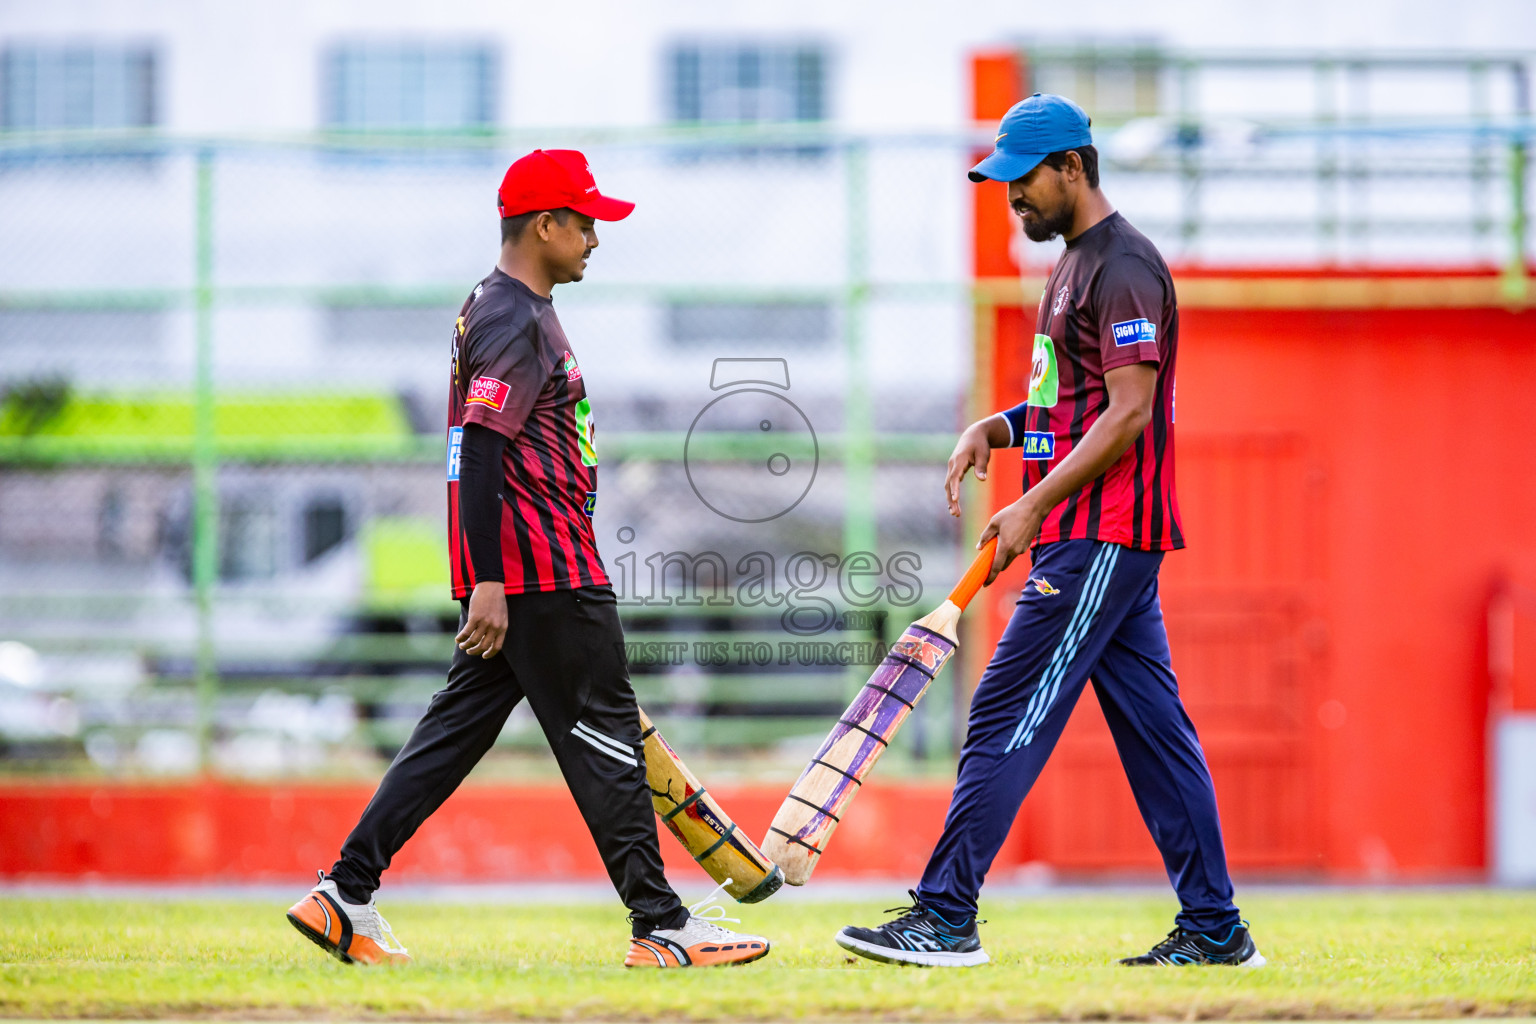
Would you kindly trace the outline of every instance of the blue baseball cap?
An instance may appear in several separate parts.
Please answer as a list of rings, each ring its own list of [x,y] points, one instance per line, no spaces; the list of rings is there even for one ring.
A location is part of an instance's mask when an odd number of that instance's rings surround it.
[[[1038,93],[1014,105],[1000,121],[994,151],[967,173],[971,181],[980,182],[987,179],[1010,182],[1025,176],[1049,154],[1092,144],[1089,116],[1077,105],[1061,95]]]

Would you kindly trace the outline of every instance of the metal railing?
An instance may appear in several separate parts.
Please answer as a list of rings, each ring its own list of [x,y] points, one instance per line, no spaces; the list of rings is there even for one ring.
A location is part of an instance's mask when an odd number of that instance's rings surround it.
[[[232,410],[274,394],[396,397],[386,353],[332,371],[323,340],[296,344],[315,309],[448,310],[446,325],[496,239],[483,224],[490,187],[507,159],[535,144],[585,147],[606,180],[611,168],[683,210],[728,221],[671,235],[638,225],[596,279],[558,296],[559,307],[607,347],[587,365],[620,364],[610,396],[632,398],[649,363],[693,359],[660,337],[649,313],[673,303],[824,303],[835,312],[836,335],[785,350],[798,367],[811,366],[815,399],[835,425],[816,431],[820,503],[755,534],[730,531],[695,502],[678,470],[685,455],[731,469],[763,455],[761,436],[731,430],[688,439],[688,416],[600,433],[604,487],[617,489],[622,516],[647,518],[660,551],[705,541],[849,555],[903,546],[926,553],[920,574],[931,595],[948,585],[960,545],[937,500],[908,511],[936,483],[969,399],[973,309],[1015,299],[967,276],[965,162],[990,131],[868,136],[815,125],[464,136],[332,136],[275,140],[102,136],[0,136],[0,225],[12,243],[0,266],[0,576],[0,639],[22,644],[52,664],[29,694],[75,723],[66,746],[124,744],[155,730],[196,737],[195,764],[231,764],[242,736],[276,728],[256,711],[265,694],[347,702],[359,725],[337,740],[298,730],[321,749],[388,749],[437,683],[447,655],[446,595],[370,606],[368,575],[338,585],[325,564],[254,580],[230,579],[229,536],[274,528],[233,516],[239,489],[280,503],[288,490],[336,491],[355,540],[375,518],[396,517],[438,532],[443,441],[435,426],[348,433],[348,420],[322,436],[295,427],[314,410],[273,413],[271,429],[231,432]],[[1374,181],[1442,182],[1452,168],[1418,162],[1442,141],[1487,154],[1455,176],[1488,197],[1473,235],[1502,236],[1508,300],[1522,301],[1527,280],[1527,116],[1391,125],[1256,119],[1240,153],[1215,152],[1216,122],[1186,113],[1171,137],[1135,159],[1103,132],[1106,186],[1124,211],[1176,257],[1219,263],[1201,244],[1226,232],[1247,239],[1250,263],[1323,262],[1344,221],[1309,216],[1228,218],[1210,204],[1210,181],[1256,181],[1248,206],[1263,209],[1272,181],[1343,182],[1348,175],[1297,156],[1384,137],[1395,140],[1362,175]],[[759,611],[628,604],[623,611],[633,641],[684,644],[685,664],[636,664],[636,690],[676,741],[792,771],[869,664],[779,664],[778,642],[801,642]],[[167,356],[149,378],[115,379],[113,335],[70,341],[6,335],[8,318],[82,314],[162,315]],[[69,431],[57,419],[72,397],[171,394],[189,413],[183,430],[156,433],[126,417],[104,429]],[[1362,249],[1359,265],[1485,266],[1484,249],[1448,253],[1416,191],[1394,213],[1361,221],[1370,234],[1402,220],[1410,246],[1390,259]],[[953,753],[952,700],[935,693],[894,760]],[[820,640],[877,645],[921,609],[876,603]],[[124,534],[164,533],[156,554],[126,558],[101,539],[137,500],[166,522],[114,527]],[[32,419],[10,416],[55,347],[63,396]],[[770,663],[717,665],[692,656],[693,644],[769,643]],[[535,745],[536,731],[515,719],[504,737],[510,748]],[[685,405],[702,393],[701,381],[655,400]],[[415,354],[399,356],[401,378],[419,378]],[[11,737],[12,766],[35,747]],[[447,345],[423,339],[434,366]],[[697,358],[741,353],[725,343]],[[436,379],[426,380],[427,402],[440,401]],[[338,195],[357,208],[337,217]],[[103,200],[82,210],[81,192]]]

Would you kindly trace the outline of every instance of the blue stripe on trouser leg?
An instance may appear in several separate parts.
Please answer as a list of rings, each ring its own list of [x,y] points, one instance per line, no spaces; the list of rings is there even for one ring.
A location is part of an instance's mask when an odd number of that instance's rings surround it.
[[[1094,541],[1053,542],[1036,549],[1030,577],[1048,582],[1058,593],[1042,593],[1033,585],[1026,587],[973,696],[958,776],[945,826],[918,887],[918,896],[947,917],[960,918],[976,912],[976,901],[990,865],[1007,838],[1021,804],[1049,757],[1090,674],[1133,610],[1144,616],[1148,587],[1154,595],[1161,554],[1136,551]],[[1151,762],[1145,769],[1135,768],[1160,777],[1136,790],[1155,839],[1163,832],[1195,835],[1198,854],[1174,856],[1188,887],[1174,879],[1186,909],[1210,907],[1221,886],[1198,881],[1202,876],[1226,875],[1212,800],[1191,799],[1189,808],[1162,797],[1193,785],[1186,773],[1166,779],[1167,770]],[[1160,654],[1166,666],[1167,646],[1159,612],[1153,637],[1145,620],[1121,639],[1155,661]],[[1144,672],[1121,682],[1137,691],[1167,689],[1156,673]],[[1139,712],[1154,728],[1172,725],[1166,713],[1152,715],[1138,703]],[[1210,818],[1191,830],[1192,815]],[[1217,849],[1207,849],[1214,835]],[[1185,822],[1182,833],[1174,819]]]
[[[1061,655],[1068,645],[1068,640],[1078,629],[1080,624],[1088,615],[1088,611],[1092,604],[1091,595],[1103,570],[1109,546],[1106,545],[1096,550],[1090,563],[1080,593],[1072,599],[1072,613],[1061,639],[1053,650],[1040,683],[1035,688],[1020,720],[1005,748],[1005,753],[1017,747],[1028,724],[1035,716],[1037,709],[1043,709],[1049,702],[1045,699],[1049,688],[1045,683],[1055,674],[1061,659]],[[1027,587],[1020,599],[1020,605],[1029,596]]]
[[[1051,660],[1006,750],[1010,752],[1020,746],[1030,745],[1045,715],[1058,693],[1063,679],[1086,635],[1092,628],[1097,618],[1120,550],[1118,545],[1104,544],[1094,558],[1084,592],[1073,621],[1054,652]]]
[[[1125,571],[1108,571],[1125,553],[1116,546],[1087,539],[1045,544],[1034,550],[1030,585],[1026,586],[973,696],[955,790],[943,831],[919,886],[919,896],[948,916],[971,914],[987,870],[1006,837],[1024,797],[1040,772],[1087,680],[1088,670],[1118,619]],[[1040,716],[1028,746],[1015,746],[1033,717]]]
[[[1154,575],[1105,648],[1093,672],[1094,687],[1143,818],[1156,843],[1182,907],[1175,923],[1197,932],[1225,932],[1240,921],[1229,876],[1212,781],[1197,733],[1180,700],[1173,670]]]

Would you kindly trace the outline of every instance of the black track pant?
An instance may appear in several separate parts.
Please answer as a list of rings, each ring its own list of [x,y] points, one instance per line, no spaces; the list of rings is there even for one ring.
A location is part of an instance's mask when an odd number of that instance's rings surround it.
[[[445,688],[434,695],[427,711],[389,768],[330,873],[347,899],[365,899],[377,888],[394,855],[462,781],[493,744],[514,706],[526,697],[543,730],[619,895],[630,910],[635,934],[683,925],[688,915],[664,877],[654,813],[646,780],[636,700],[628,676],[615,597],[610,587],[508,595],[509,628],[502,652],[488,660],[456,650]]]

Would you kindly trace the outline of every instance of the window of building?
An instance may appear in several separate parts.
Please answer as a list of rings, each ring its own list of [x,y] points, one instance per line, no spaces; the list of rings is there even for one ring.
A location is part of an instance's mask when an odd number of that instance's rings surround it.
[[[143,45],[75,44],[9,44],[0,50],[0,127],[15,130],[146,127],[157,123],[157,60],[153,49]]]
[[[499,69],[496,52],[488,46],[417,43],[342,43],[325,54],[322,79],[324,92],[324,120],[329,127],[353,129],[467,129],[492,126],[496,120],[496,100]]]
[[[670,116],[676,122],[730,122],[817,121],[827,118],[826,89],[826,57],[820,46],[716,45],[688,44],[675,47],[670,54],[671,75]]]
[[[832,340],[834,326],[832,306],[824,302],[801,302],[779,303],[675,302],[667,310],[667,336],[673,344],[683,347],[758,345],[763,344],[794,347],[807,347],[825,344]]]
[[[278,570],[277,546],[278,528],[276,511],[271,501],[265,497],[251,494],[238,494],[223,496],[219,511],[220,579],[231,582],[273,578]]]
[[[305,505],[303,512],[303,559],[306,564],[312,563],[338,546],[346,539],[348,532],[346,508],[339,498],[332,496],[311,497]]]
[[[1161,113],[1164,98],[1161,87],[1166,61],[1153,47],[1132,45],[1125,47],[1046,49],[1033,50],[1028,53],[1029,92],[1048,92],[1069,96],[1093,116],[1095,128]]]

